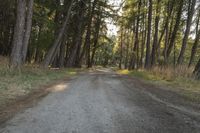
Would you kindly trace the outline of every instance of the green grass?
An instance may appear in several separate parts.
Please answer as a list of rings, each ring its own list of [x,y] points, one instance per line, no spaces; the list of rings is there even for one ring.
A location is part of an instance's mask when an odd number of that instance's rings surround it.
[[[38,89],[39,86],[46,85],[51,82],[56,80],[61,79],[68,76],[72,76],[76,74],[78,70],[74,69],[70,69],[52,70],[46,70],[37,68],[25,67],[19,72],[20,71],[13,71],[5,67],[0,67],[0,105],[6,104],[5,103],[9,100],[11,100],[21,96],[27,95],[28,94],[35,89]]]
[[[160,72],[159,70],[155,71],[157,72],[153,71],[140,70],[136,71],[120,70],[116,71],[120,74],[123,74],[132,76],[137,78],[142,79],[147,82],[150,83],[161,86],[163,86],[163,85],[169,89],[182,95],[186,98],[192,101],[200,103],[200,81],[195,79],[191,76],[183,76],[183,74],[174,74],[173,76],[171,71],[170,73],[168,69],[167,72]]]

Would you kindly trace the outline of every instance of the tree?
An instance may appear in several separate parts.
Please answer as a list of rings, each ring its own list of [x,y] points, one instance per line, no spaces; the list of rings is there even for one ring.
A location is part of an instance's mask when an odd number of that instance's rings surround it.
[[[158,46],[158,34],[159,28],[160,14],[159,16],[160,10],[160,4],[161,0],[157,0],[156,9],[155,25],[155,30],[153,43],[151,57],[151,66],[154,66],[156,62],[156,53]]]
[[[147,35],[146,50],[146,57],[145,64],[145,68],[149,69],[150,67],[150,50],[151,36],[151,28],[152,24],[151,26],[152,20],[152,3],[153,5],[152,0],[149,0],[149,4],[148,19],[148,31]]]
[[[22,59],[23,63],[25,62],[27,54],[28,46],[31,33],[32,25],[33,8],[34,1],[35,0],[29,0],[27,7],[27,11],[26,15],[27,15],[26,19],[26,23],[24,35],[23,41],[22,54]]]
[[[192,47],[190,59],[189,63],[189,67],[192,65],[194,58],[197,52],[197,48],[199,43],[200,35],[199,22],[200,24],[200,11],[199,9],[198,16],[196,22],[196,35],[194,43]]]
[[[94,58],[96,51],[98,47],[99,36],[102,20],[102,10],[101,12],[102,9],[100,5],[98,5],[98,9],[97,18],[95,25],[94,29],[95,28],[94,38],[94,42],[92,51],[91,60],[91,65],[95,64],[94,63]]]
[[[141,10],[140,12],[141,8],[142,2],[141,0],[138,1],[138,6],[137,11],[138,9],[137,16],[136,29],[135,38],[134,47],[133,52],[134,50],[133,54],[136,53],[136,55],[132,57],[136,57],[136,59],[134,60],[137,60],[133,62],[135,62],[133,65],[134,67],[136,62],[137,68],[139,68],[139,30],[140,18],[140,14]]]
[[[199,79],[200,79],[200,58],[195,68],[194,72],[193,72],[195,76]]]
[[[194,12],[196,3],[196,0],[189,0],[188,11],[187,23],[185,33],[182,44],[181,50],[178,58],[177,63],[179,65],[183,63],[184,55],[187,44],[188,38],[190,31],[190,29],[192,22]]]
[[[61,28],[59,32],[57,37],[56,37],[52,46],[49,50],[48,53],[47,53],[45,58],[43,62],[43,67],[47,67],[51,64],[54,59],[58,49],[60,47],[63,36],[67,28],[67,25],[70,17],[71,11],[73,4],[74,0],[71,0],[69,4],[68,11],[67,9],[67,14],[64,22],[63,23]]]
[[[14,28],[16,18],[15,3],[17,1],[9,0],[2,0],[0,6],[0,34],[0,55],[7,56],[9,56],[11,52],[12,42],[13,38]]]
[[[77,27],[77,32],[75,41],[75,45],[71,47],[71,51],[70,49],[71,52],[67,61],[67,62],[66,66],[69,67],[74,67],[76,59],[76,57],[79,45],[81,45],[80,41],[81,41],[82,34],[83,32],[82,33],[83,28],[84,18],[85,5],[87,5],[82,1],[80,3],[80,7],[78,15],[77,13],[77,18],[79,23]]]
[[[12,46],[13,44],[12,51],[10,59],[10,64],[11,68],[17,68],[19,69],[21,67],[22,63],[22,58],[23,58],[22,54],[23,44],[24,34],[26,14],[26,0],[17,0],[17,15],[15,27],[13,39]]]
[[[167,51],[167,55],[166,53],[167,57],[166,60],[168,60],[171,53],[171,51],[173,47],[175,44],[174,44],[176,39],[177,33],[178,32],[181,19],[183,4],[183,0],[180,0],[176,3],[178,3],[178,10],[176,16],[174,28],[172,34],[171,32],[171,37],[169,43],[169,45]]]

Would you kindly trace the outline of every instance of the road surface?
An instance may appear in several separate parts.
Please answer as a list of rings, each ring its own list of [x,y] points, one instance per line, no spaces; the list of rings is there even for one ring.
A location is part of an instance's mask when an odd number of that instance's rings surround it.
[[[0,129],[0,133],[200,133],[200,125],[199,121],[172,107],[167,105],[160,100],[156,100],[149,95],[138,88],[130,85],[117,74],[107,71],[101,72],[92,72],[80,75],[76,78],[64,84],[57,85],[53,88],[53,92],[41,100],[38,104],[15,115],[15,117],[6,122]]]

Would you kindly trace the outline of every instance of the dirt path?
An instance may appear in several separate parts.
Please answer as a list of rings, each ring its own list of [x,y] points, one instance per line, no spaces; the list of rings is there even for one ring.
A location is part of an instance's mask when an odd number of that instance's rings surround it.
[[[68,83],[58,85],[54,88],[52,93],[47,96],[43,99],[35,106],[17,114],[16,116],[4,124],[0,129],[0,133],[200,133],[200,123],[198,119],[194,119],[180,110],[168,105],[169,104],[157,99],[140,89],[131,85],[127,86],[124,84],[128,83],[119,76],[106,70],[99,70],[99,72],[92,72],[88,74],[83,74]]]

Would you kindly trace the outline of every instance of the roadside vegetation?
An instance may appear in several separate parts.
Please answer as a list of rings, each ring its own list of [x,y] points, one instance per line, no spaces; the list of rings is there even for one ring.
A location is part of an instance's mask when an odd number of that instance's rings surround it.
[[[194,75],[192,73],[192,67],[191,69],[187,69],[187,67],[181,67],[176,69],[168,67],[169,68],[163,68],[155,67],[154,69],[148,70],[143,69],[135,70],[130,70],[130,71],[126,69],[121,70],[117,70],[117,73],[123,75],[128,75],[134,78],[134,77],[144,81],[144,82],[152,84],[157,86],[161,88],[168,89],[183,96],[189,100],[195,102],[200,103],[200,84],[199,80],[195,79]]]
[[[20,71],[16,70],[12,70],[8,68],[7,64],[7,59],[2,57],[0,57],[0,107],[4,106],[8,103],[7,102],[15,100],[20,97],[22,97],[38,89],[42,86],[47,85],[58,80],[63,79],[69,77],[71,77],[77,73],[78,69],[42,69],[37,67],[29,66],[24,66]]]

